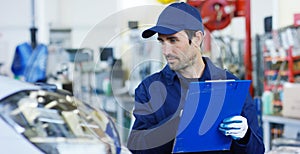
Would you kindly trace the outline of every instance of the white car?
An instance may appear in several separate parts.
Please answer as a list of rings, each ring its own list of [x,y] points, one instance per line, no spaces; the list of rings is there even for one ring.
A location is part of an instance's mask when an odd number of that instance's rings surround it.
[[[55,86],[44,84],[36,85],[27,83],[2,76],[0,76],[0,141],[1,153],[17,154],[22,153],[30,154],[41,153],[61,154],[70,153],[83,153],[85,154],[96,153],[100,154],[105,153],[119,154],[122,150],[118,133],[112,120],[106,113],[101,110],[92,107],[77,99],[71,95],[63,91],[55,89]]]

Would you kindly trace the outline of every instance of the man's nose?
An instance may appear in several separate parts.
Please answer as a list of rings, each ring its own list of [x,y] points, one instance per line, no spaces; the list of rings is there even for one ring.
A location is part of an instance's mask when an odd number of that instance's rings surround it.
[[[165,54],[165,56],[170,54],[172,50],[171,51],[172,47],[169,43],[165,43],[163,44],[162,45],[162,51],[164,56]]]

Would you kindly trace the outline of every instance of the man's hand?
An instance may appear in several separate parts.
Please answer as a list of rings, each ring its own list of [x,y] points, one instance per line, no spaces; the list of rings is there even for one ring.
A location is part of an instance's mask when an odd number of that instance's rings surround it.
[[[228,118],[227,118],[223,120],[219,127],[219,129],[223,134],[227,136],[230,135],[234,140],[238,140],[244,137],[248,129],[247,119],[245,117],[241,116],[233,116]]]

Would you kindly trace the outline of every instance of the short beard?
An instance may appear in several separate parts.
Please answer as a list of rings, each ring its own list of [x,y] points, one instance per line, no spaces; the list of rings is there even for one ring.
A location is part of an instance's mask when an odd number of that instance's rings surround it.
[[[189,66],[193,66],[195,64],[197,57],[195,53],[194,55],[189,58],[189,60],[185,61],[186,62],[180,64],[176,66],[173,66],[169,64],[170,68],[174,71],[178,71],[183,70],[189,67]]]

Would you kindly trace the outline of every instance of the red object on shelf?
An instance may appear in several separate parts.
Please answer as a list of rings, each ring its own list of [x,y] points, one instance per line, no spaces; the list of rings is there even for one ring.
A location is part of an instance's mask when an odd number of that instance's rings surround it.
[[[298,14],[294,14],[294,26],[300,26],[300,13],[296,13]]]
[[[264,74],[267,76],[272,76],[278,74],[279,72],[275,70],[266,70]],[[289,75],[289,71],[281,71],[280,74],[281,76],[285,76]]]
[[[300,75],[300,70],[298,70],[293,72],[295,73],[293,74]],[[295,78],[294,79],[295,81]]]
[[[298,63],[300,59],[300,56],[293,56],[293,54],[294,46],[290,45],[288,49],[285,50],[287,54],[286,57],[277,57],[265,56],[264,59],[265,66],[264,75],[266,76],[270,76],[281,75],[281,77],[285,77],[286,78],[278,83],[278,85],[273,85],[271,81],[275,81],[273,80],[268,81],[268,79],[265,79],[264,84],[264,89],[265,91],[270,90],[278,91],[278,90],[282,89],[283,85],[281,84],[284,82],[294,82],[297,80],[295,76],[298,75],[300,75],[300,71],[297,66]],[[286,62],[286,67],[283,71],[282,69],[279,73],[279,70],[270,70],[266,64],[271,62],[273,61],[282,63],[280,62]],[[263,52],[270,52],[266,47],[266,45],[264,45],[263,48]],[[276,48],[282,48],[279,43],[279,45],[275,45]],[[272,37],[277,37],[273,35],[272,35]],[[294,28],[292,27],[287,27],[290,28]],[[297,63],[295,62],[296,60],[297,62]]]
[[[272,60],[279,61],[284,61],[288,59],[285,57],[265,57],[265,61],[274,61]]]
[[[294,74],[293,67],[294,63],[293,60],[294,62],[293,58],[292,53],[293,46],[289,46],[291,47],[287,50],[288,56],[287,55],[288,65],[288,70],[289,68],[288,74],[289,78],[289,82],[293,82],[295,81],[294,78]]]
[[[300,56],[293,56],[294,61],[295,60],[299,60],[300,58]]]

